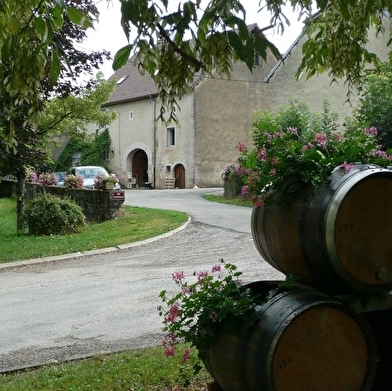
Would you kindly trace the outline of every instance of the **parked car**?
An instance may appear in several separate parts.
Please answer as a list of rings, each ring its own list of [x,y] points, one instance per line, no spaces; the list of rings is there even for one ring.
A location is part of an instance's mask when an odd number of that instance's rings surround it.
[[[106,176],[110,176],[106,169],[100,166],[77,166],[69,168],[68,175],[77,175],[83,177],[83,184],[84,188],[89,189],[94,189],[94,180],[98,174],[102,174]],[[64,180],[58,183],[59,186],[64,186]]]
[[[58,179],[58,183],[61,182],[63,183],[64,181],[64,179],[67,174],[67,172],[62,171],[60,172],[55,172],[55,174]]]

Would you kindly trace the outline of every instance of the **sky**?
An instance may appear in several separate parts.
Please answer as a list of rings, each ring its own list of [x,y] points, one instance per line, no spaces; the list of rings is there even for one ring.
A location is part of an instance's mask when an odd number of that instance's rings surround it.
[[[121,48],[127,44],[126,38],[120,24],[120,2],[117,0],[113,0],[109,6],[106,0],[97,0],[96,3],[100,13],[99,23],[93,29],[89,29],[88,33],[88,37],[81,46],[84,50],[108,50],[112,56]],[[272,29],[264,32],[265,34],[278,48],[283,53],[288,49],[295,39],[300,34],[302,27],[302,22],[297,22],[297,17],[289,8],[285,14],[290,20],[290,27],[286,27],[283,35],[278,34],[276,30]],[[269,25],[269,18],[265,12],[257,13],[259,0],[243,0],[242,2],[247,12],[246,21],[248,24],[257,23],[260,29]],[[111,66],[111,61],[106,61],[100,70],[103,72],[105,78],[110,77],[114,72]],[[181,1],[173,0],[169,0],[169,2],[177,5]]]

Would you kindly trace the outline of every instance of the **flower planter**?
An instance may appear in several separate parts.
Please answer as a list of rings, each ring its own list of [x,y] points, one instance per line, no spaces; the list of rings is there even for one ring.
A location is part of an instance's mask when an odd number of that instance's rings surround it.
[[[251,221],[253,240],[259,252],[268,263],[285,274],[293,274],[299,277],[301,282],[314,286],[324,291],[336,293],[357,292],[383,292],[392,290],[392,171],[369,165],[355,165],[346,175],[343,169],[335,170],[328,179],[316,192],[311,186],[302,188],[285,206],[270,205],[254,208]]]
[[[204,361],[206,367],[223,391],[250,391],[263,390],[286,391],[298,390],[305,391],[324,390],[345,391],[349,390],[358,391],[371,390],[376,371],[377,355],[374,340],[366,323],[356,314],[351,312],[340,302],[306,286],[297,284],[294,288],[280,293],[258,308],[259,321],[252,328],[246,328],[238,335],[226,333],[220,334],[210,348]],[[258,282],[250,285],[254,290],[265,287],[266,282]]]
[[[105,182],[103,185],[104,190],[112,190],[114,187],[114,183],[112,182]]]

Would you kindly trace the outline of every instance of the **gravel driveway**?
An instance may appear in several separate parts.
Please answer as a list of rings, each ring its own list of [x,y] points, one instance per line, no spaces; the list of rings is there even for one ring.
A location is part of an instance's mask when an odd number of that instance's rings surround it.
[[[192,220],[175,233],[136,245],[96,252],[30,262],[14,263],[10,266],[0,268],[0,372],[52,362],[68,360],[127,349],[159,345],[161,341],[161,319],[156,308],[160,303],[158,295],[162,289],[175,289],[170,277],[173,271],[182,270],[189,274],[212,265],[222,258],[228,262],[235,263],[243,272],[245,281],[280,279],[285,277],[265,263],[254,247],[250,232],[250,208],[232,206],[212,203],[204,200],[201,195],[206,192],[219,192],[221,189],[197,189],[188,191],[176,190],[126,190],[126,204],[186,211]]]

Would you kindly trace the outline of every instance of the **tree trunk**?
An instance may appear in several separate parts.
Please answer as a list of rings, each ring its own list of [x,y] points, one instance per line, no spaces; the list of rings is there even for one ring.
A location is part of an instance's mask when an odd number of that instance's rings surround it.
[[[26,174],[24,173],[18,173],[17,177],[16,192],[17,204],[16,208],[17,218],[17,234],[21,234],[22,232],[25,228],[25,223],[23,217],[24,210],[25,206],[25,186]]]

